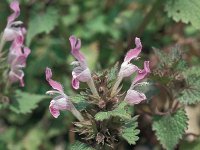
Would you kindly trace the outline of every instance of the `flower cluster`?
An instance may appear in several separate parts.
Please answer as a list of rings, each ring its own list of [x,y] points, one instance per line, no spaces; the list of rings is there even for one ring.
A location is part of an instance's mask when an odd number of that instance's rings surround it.
[[[71,53],[75,58],[77,61],[72,62],[72,64],[74,67],[73,71],[72,72],[72,86],[74,89],[78,89],[79,87],[79,82],[86,82],[90,88],[92,92],[95,96],[99,96],[94,84],[93,80],[91,76],[91,73],[87,65],[86,60],[82,53],[80,52],[81,44],[81,40],[76,38],[75,36],[70,36],[69,40],[71,45]]]
[[[62,85],[58,82],[53,80],[52,77],[52,73],[51,69],[47,67],[46,70],[45,75],[46,73],[46,79],[51,87],[54,89],[46,92],[46,93],[52,95],[57,95],[50,103],[49,109],[51,114],[56,118],[60,115],[60,110],[68,110],[72,112],[77,118],[79,121],[83,120],[83,118],[80,113],[79,113],[71,102],[69,98],[64,92]]]
[[[10,67],[9,75],[8,75],[10,83],[19,82],[21,86],[24,86],[24,80],[23,82],[24,73],[22,69],[23,68],[26,66],[26,60],[31,51],[30,50],[29,48],[24,46],[24,37],[26,33],[26,29],[23,26],[23,22],[19,21],[16,21],[16,19],[20,14],[19,2],[16,0],[10,4],[10,8],[12,9],[13,13],[9,16],[7,20],[7,24],[2,36],[1,42],[0,46],[1,44],[0,53],[2,49],[5,42],[9,41],[13,42],[12,43],[9,50],[8,59],[8,63]]]
[[[110,98],[115,97],[119,90],[119,86],[123,78],[131,76],[134,73],[136,73],[136,76],[133,81],[131,85],[124,98],[124,102],[125,100],[129,105],[138,104],[142,101],[146,99],[146,98],[145,94],[135,90],[135,87],[146,84],[146,82],[139,82],[143,79],[150,73],[149,62],[150,61],[145,61],[144,64],[144,69],[141,69],[131,63],[131,60],[138,59],[139,59],[138,55],[140,54],[142,49],[142,45],[139,38],[135,39],[136,48],[129,50],[126,55],[119,71],[118,76],[114,85],[110,93]],[[79,87],[80,82],[84,82],[88,84],[88,86],[90,89],[93,96],[97,99],[102,102],[102,98],[92,77],[91,72],[87,65],[86,60],[84,56],[80,51],[81,45],[81,40],[76,38],[75,36],[70,36],[69,40],[71,45],[71,53],[75,58],[78,61],[71,62],[74,67],[74,68],[72,72],[72,86],[74,89],[78,89]],[[59,94],[50,102],[50,106],[49,106],[51,114],[56,118],[60,115],[60,110],[68,110],[72,112],[79,121],[84,120],[82,115],[78,112],[70,100],[70,98],[65,94],[61,85],[61,84],[51,79],[52,77],[51,69],[50,68],[46,68],[46,79],[50,85],[54,90],[49,91],[46,93],[52,95],[57,94]]]
[[[126,101],[130,104],[137,104],[146,99],[146,95],[145,97],[144,93],[141,93],[133,89],[139,85],[146,84],[146,82],[140,83],[138,82],[140,81],[146,77],[150,72],[149,63],[149,61],[145,61],[144,64],[144,69],[140,69],[136,66],[130,63],[130,61],[135,59],[139,59],[138,55],[140,54],[142,49],[142,45],[140,39],[136,37],[135,40],[135,42],[136,48],[129,50],[126,55],[124,59],[124,61],[121,65],[120,72],[119,70],[118,78],[113,88],[112,93],[112,94],[116,92],[119,85],[124,77],[128,77],[134,73],[137,72],[137,74],[132,83],[129,90],[128,89],[127,94],[125,97],[125,101]]]

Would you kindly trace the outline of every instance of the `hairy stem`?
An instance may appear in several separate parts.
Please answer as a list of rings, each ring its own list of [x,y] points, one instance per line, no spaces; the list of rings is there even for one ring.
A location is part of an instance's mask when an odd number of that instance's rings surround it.
[[[72,105],[71,111],[74,116],[80,121],[84,121],[84,119],[80,112],[75,108],[73,104]]]
[[[5,43],[5,40],[3,36],[3,34],[2,32],[0,39],[0,53],[1,53]]]
[[[93,79],[91,78],[87,83],[93,94],[94,95],[98,97],[100,97],[96,89]]]
[[[111,92],[111,97],[115,94],[123,78],[121,77],[123,76],[118,76],[118,77],[115,84],[114,85]]]

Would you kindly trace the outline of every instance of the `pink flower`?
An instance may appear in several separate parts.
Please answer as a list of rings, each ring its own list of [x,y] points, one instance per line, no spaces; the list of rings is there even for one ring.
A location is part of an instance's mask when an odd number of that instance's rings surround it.
[[[138,59],[138,55],[139,55],[142,49],[142,45],[140,39],[136,37],[135,40],[136,48],[129,50],[126,55],[120,69],[119,76],[123,77],[121,78],[127,77],[134,73],[137,69],[138,71],[138,67],[130,63],[131,60],[134,59]]]
[[[8,63],[10,66],[9,79],[11,83],[13,83],[19,81],[20,81],[20,84],[23,88],[24,84],[23,77],[24,77],[24,73],[22,69],[26,67],[26,62],[27,58],[29,55],[31,51],[28,47],[24,47],[23,45],[24,37],[22,36],[17,36],[13,41],[9,51],[8,58]]]
[[[146,97],[144,93],[141,93],[135,90],[129,90],[128,89],[127,94],[125,98],[125,101],[131,105],[136,104],[138,104],[142,101],[146,99]]]
[[[146,77],[150,72],[149,63],[149,61],[145,61],[144,64],[144,68],[145,69],[141,70],[139,68],[137,76],[135,78],[132,83],[131,87],[130,88],[127,92],[127,95],[125,97],[125,101],[129,103],[130,105],[137,104],[138,104],[144,100],[146,100],[146,97],[144,93],[140,92],[139,92],[133,89],[137,86],[144,85],[147,83],[145,82],[137,83]]]
[[[25,47],[21,47],[17,45],[12,45],[10,49],[10,50],[8,58],[8,63],[10,64],[9,81],[12,83],[17,82],[19,81],[21,86],[23,87],[24,85],[23,76],[24,78],[24,73],[22,69],[23,68],[25,68],[26,64],[26,60],[31,51],[30,50],[29,48]]]
[[[136,59],[140,58],[137,56],[141,53],[142,47],[142,45],[140,39],[136,37],[135,40],[135,42],[136,48],[129,50],[126,55],[124,59],[124,61],[121,65],[120,71],[119,71],[117,80],[116,81],[115,85],[114,85],[112,90],[111,95],[112,96],[116,93],[119,86],[124,77],[128,77],[138,70],[138,67],[137,66],[130,63],[130,62],[132,59]]]
[[[19,2],[16,0],[15,0],[10,4],[10,8],[14,11],[13,14],[12,14],[9,16],[7,21],[8,23],[9,24],[15,20],[20,14]]]
[[[60,114],[60,110],[71,110],[72,105],[70,101],[69,100],[68,96],[64,93],[62,85],[59,82],[52,80],[52,73],[50,68],[46,68],[46,79],[50,85],[53,89],[54,90],[47,91],[47,94],[53,95],[57,94],[57,96],[51,100],[49,108],[50,112],[53,116],[53,117],[57,118]]]
[[[23,36],[26,32],[25,28],[22,27],[23,22],[19,21],[15,21],[15,20],[20,14],[19,2],[16,0],[15,0],[10,4],[10,8],[14,11],[13,12],[8,18],[7,21],[7,25],[4,31],[3,36],[4,40],[7,41],[13,41],[15,38],[19,36]]]
[[[12,41],[12,44],[9,51],[8,58],[8,63],[10,66],[10,71],[8,76],[9,78],[10,83],[18,82],[19,81],[21,86],[24,86],[24,80],[23,82],[24,73],[22,69],[25,68],[27,58],[30,53],[31,52],[29,48],[25,47],[24,48],[23,42],[24,44],[24,36],[26,32],[26,29],[21,25],[24,24],[20,21],[15,21],[15,20],[20,14],[19,2],[16,0],[15,0],[10,4],[10,8],[14,11],[13,12],[8,18],[7,21],[7,25],[4,31],[2,39],[3,41],[3,45],[2,43],[1,48],[3,48],[4,42],[7,41]]]
[[[150,73],[149,62],[150,61],[145,61],[144,64],[144,69],[143,70],[139,69],[137,73],[137,75],[134,80],[133,83],[134,84],[143,79]]]
[[[78,89],[79,88],[79,84],[81,84],[78,82],[87,82],[91,80],[91,74],[86,62],[86,60],[82,53],[80,52],[81,44],[81,40],[76,38],[75,36],[70,36],[69,40],[71,45],[71,52],[73,56],[78,60],[73,62],[72,61],[72,65],[74,65],[74,68],[72,72],[72,86],[74,89]]]

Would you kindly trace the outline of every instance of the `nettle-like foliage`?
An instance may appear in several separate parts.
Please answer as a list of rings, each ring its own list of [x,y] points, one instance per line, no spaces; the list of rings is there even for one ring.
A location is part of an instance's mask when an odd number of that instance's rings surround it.
[[[153,123],[152,127],[156,134],[157,138],[165,149],[169,150],[173,150],[175,148],[179,141],[183,136],[187,127],[188,118],[185,109],[184,111],[184,106],[191,104],[196,104],[200,101],[199,96],[200,98],[200,90],[199,86],[200,78],[200,73],[196,66],[192,67],[188,67],[182,57],[182,53],[178,47],[174,47],[168,54],[160,51],[161,50],[154,49],[155,54],[158,56],[159,60],[158,64],[151,74],[151,78],[157,83],[157,87],[164,92],[166,96],[162,95],[159,100],[154,106],[152,111]]]
[[[200,29],[199,25],[200,25],[199,15],[200,11],[199,9],[200,3],[200,1],[198,0],[189,0],[191,1],[185,0],[170,0],[166,2],[165,9],[167,12],[169,17],[172,17],[176,22],[181,21],[188,24],[188,23],[192,23],[190,24],[197,29]]]
[[[17,113],[27,113],[29,112],[36,107],[38,102],[42,100],[45,96],[26,93],[20,91],[16,91],[16,89],[13,85],[13,83],[17,83],[19,82],[21,87],[24,87],[25,85],[23,78],[24,78],[24,72],[22,69],[26,67],[26,61],[31,51],[29,48],[24,45],[26,30],[24,26],[22,21],[16,21],[20,14],[20,11],[19,2],[16,0],[10,4],[10,7],[13,12],[8,18],[7,20],[7,24],[0,38],[0,109],[6,108],[10,108],[13,111]],[[7,42],[11,42],[11,46],[10,46],[9,50],[4,50],[4,46]],[[33,97],[33,99],[29,101],[27,101],[27,97],[31,97],[29,96]]]
[[[159,66],[153,71],[153,79],[159,81],[162,86],[167,90],[168,90],[168,94],[171,99],[171,100],[175,100],[179,103],[184,104],[195,104],[199,102],[200,102],[199,96],[200,92],[199,87],[200,72],[198,68],[198,66],[189,67],[183,59],[182,54],[178,47],[174,47],[170,52],[169,54],[162,53],[158,50],[154,49],[156,53],[160,60]]]
[[[123,139],[127,141],[130,144],[135,144],[138,139],[139,129],[137,129],[138,124],[137,121],[138,116],[133,116],[132,108],[137,104],[147,99],[144,93],[136,88],[138,87],[147,86],[148,82],[141,82],[150,72],[149,65],[149,61],[144,61],[144,69],[140,69],[135,65],[131,63],[131,60],[137,60],[142,49],[142,45],[139,38],[135,38],[136,48],[132,49],[128,51],[118,72],[117,66],[116,66],[109,70],[98,73],[94,73],[92,74],[86,63],[86,59],[80,51],[81,45],[81,41],[72,35],[69,39],[71,44],[71,53],[77,59],[71,64],[75,67],[72,72],[72,87],[78,90],[80,82],[86,82],[89,88],[82,90],[77,96],[67,96],[64,92],[62,85],[52,79],[52,73],[50,68],[46,68],[46,79],[53,89],[54,90],[47,91],[47,94],[56,95],[50,103],[49,109],[52,115],[56,118],[60,115],[60,110],[69,110],[79,120],[73,123],[75,127],[74,132],[76,132],[80,135],[79,139],[88,145],[97,149],[115,148],[118,143]],[[136,75],[128,91],[122,90],[121,81],[122,83],[123,78],[131,76],[134,72]],[[79,143],[72,146],[72,149],[83,148]]]

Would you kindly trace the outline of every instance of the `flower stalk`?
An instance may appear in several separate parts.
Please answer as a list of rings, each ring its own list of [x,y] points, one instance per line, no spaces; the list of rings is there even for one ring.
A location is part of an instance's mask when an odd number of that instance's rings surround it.
[[[79,83],[82,82],[86,82],[91,90],[91,91],[95,97],[96,96],[99,97],[99,95],[97,91],[93,80],[92,77],[90,70],[87,65],[86,60],[84,56],[80,51],[81,45],[81,40],[72,35],[69,39],[71,46],[71,53],[77,61],[72,62],[72,65],[74,65],[74,68],[72,72],[72,86],[74,89],[78,89],[79,87]]]
[[[0,39],[1,37],[0,42],[0,53],[1,53],[5,44],[5,40],[3,36],[3,34],[1,34],[1,35]]]
[[[74,116],[80,121],[83,121],[84,119],[82,115],[80,113],[74,106],[72,102],[71,102],[69,98],[64,92],[64,90],[62,86],[59,82],[53,80],[52,77],[52,72],[50,68],[46,68],[46,73],[45,71],[46,77],[46,79],[49,84],[53,89],[54,90],[47,91],[46,94],[53,95],[59,95],[55,97],[51,100],[49,107],[49,109],[53,117],[57,118],[60,114],[60,111],[63,110],[67,110],[71,111]]]
[[[82,121],[84,121],[84,119],[80,112],[75,108],[73,104],[71,106],[71,111],[74,116],[81,122]]]
[[[120,84],[123,79],[123,77],[122,76],[118,76],[118,77],[112,89],[111,93],[111,97],[116,94],[116,92]]]
[[[90,88],[92,93],[94,94],[92,95],[99,97],[99,95],[96,89],[93,79],[92,78],[88,81],[87,82],[87,83],[89,87]]]
[[[115,84],[114,84],[111,94],[111,98],[115,93],[116,95],[116,92],[120,84],[124,77],[128,77],[138,70],[138,67],[135,65],[131,63],[130,63],[132,59],[136,59],[140,58],[138,56],[140,53],[142,49],[142,45],[140,39],[136,37],[135,39],[135,43],[136,47],[134,49],[130,49],[127,53],[124,59],[124,61],[121,65],[120,70],[118,74],[118,77]]]

